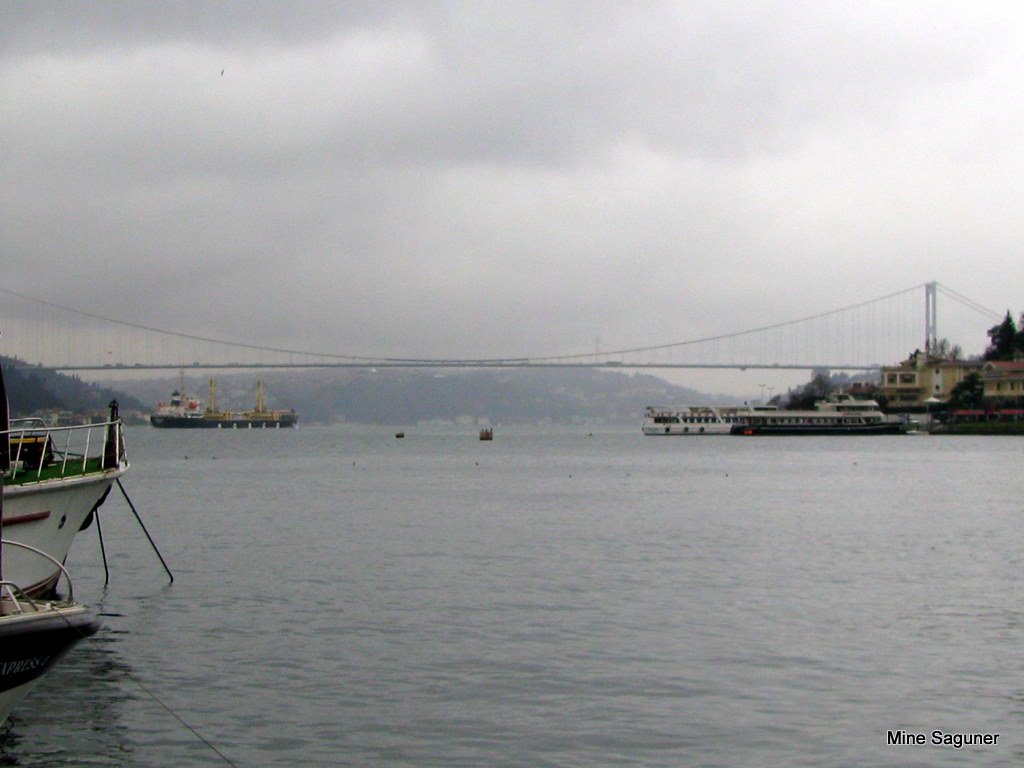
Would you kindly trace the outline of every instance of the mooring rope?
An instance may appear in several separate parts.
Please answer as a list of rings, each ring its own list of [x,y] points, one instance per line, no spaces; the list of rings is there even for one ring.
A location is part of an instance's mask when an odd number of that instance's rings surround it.
[[[208,748],[228,765],[234,768],[239,768],[237,764],[228,757],[215,745],[151,690],[129,671],[125,670],[123,673],[127,679],[131,681],[150,698],[159,705],[169,714]]]

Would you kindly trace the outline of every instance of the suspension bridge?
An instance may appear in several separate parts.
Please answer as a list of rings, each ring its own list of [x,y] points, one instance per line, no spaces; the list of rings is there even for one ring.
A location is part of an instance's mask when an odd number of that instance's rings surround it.
[[[514,358],[424,358],[363,355],[327,350],[284,349],[245,341],[218,339],[158,328],[82,310],[1,288],[4,310],[0,318],[0,351],[20,364],[64,372],[118,369],[145,370],[185,369],[422,368],[523,368],[684,369],[871,370],[896,363],[915,350],[935,350],[940,344],[938,301],[942,296],[944,328],[951,344],[969,344],[967,354],[979,353],[986,343],[985,331],[1004,316],[934,281],[826,312],[749,329],[686,340],[616,349]]]

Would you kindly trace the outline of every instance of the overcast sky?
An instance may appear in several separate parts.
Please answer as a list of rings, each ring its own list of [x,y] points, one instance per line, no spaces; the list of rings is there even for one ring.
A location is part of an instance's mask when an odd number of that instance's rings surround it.
[[[672,342],[794,319],[936,280],[996,311],[1024,309],[1024,8],[1016,2],[647,2],[544,0],[534,2],[5,2],[0,3],[0,242],[6,288],[86,310],[195,334],[337,353],[465,357],[564,354]],[[985,340],[953,338],[971,353]]]

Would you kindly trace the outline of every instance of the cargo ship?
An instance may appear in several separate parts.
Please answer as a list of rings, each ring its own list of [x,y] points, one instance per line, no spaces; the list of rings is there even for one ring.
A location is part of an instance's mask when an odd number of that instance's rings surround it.
[[[263,381],[257,381],[257,402],[253,410],[235,412],[219,410],[216,405],[216,380],[210,379],[210,398],[206,406],[198,399],[184,393],[184,386],[173,392],[168,403],[159,403],[155,412],[149,417],[152,427],[177,429],[186,428],[226,429],[279,428],[295,427],[299,418],[294,410],[271,410],[266,408]]]

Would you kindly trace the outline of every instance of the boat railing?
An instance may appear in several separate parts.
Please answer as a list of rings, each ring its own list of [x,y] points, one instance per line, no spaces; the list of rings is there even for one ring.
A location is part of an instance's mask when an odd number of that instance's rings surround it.
[[[21,549],[40,556],[58,568],[60,574],[53,588],[59,586],[61,575],[67,583],[67,594],[66,598],[69,602],[73,602],[73,587],[70,575],[63,564],[42,550],[15,540],[5,538],[0,541],[0,547],[9,546]],[[0,599],[7,599],[11,600],[16,613],[22,612],[19,601],[19,597],[30,604],[35,609],[37,604],[17,585],[7,580],[0,580]]]
[[[12,429],[39,428],[46,428],[50,425],[45,420],[40,417],[27,417],[23,418],[14,418],[10,419],[10,424]]]
[[[121,467],[126,460],[122,420],[114,414],[110,420],[79,425],[49,426],[41,419],[12,419],[10,429],[0,433],[0,440],[7,440],[10,466],[6,479],[14,481],[50,480]]]
[[[25,612],[22,603],[27,603],[34,611],[38,610],[38,606],[36,602],[16,584],[5,580],[0,582],[0,615],[5,615],[20,614]]]

